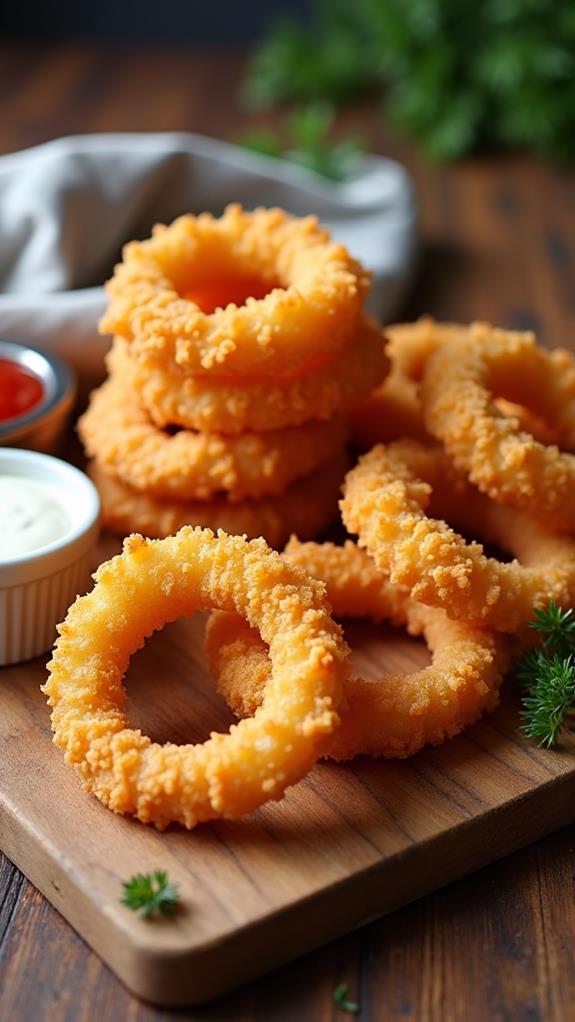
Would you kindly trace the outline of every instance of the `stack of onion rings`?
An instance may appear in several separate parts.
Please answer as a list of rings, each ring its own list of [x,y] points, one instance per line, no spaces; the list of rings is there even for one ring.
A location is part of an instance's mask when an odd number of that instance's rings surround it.
[[[161,829],[176,821],[191,829],[201,820],[242,815],[269,800],[281,798],[286,788],[300,779],[322,753],[337,724],[343,686],[348,674],[349,651],[324,599],[324,586],[270,550],[263,540],[252,541],[185,527],[178,535],[156,543],[135,535],[125,541],[123,553],[98,568],[94,590],[75,601],[62,625],[44,690],[50,699],[55,744],[64,749],[66,761],[74,765],[85,789],[114,811],[132,815]],[[130,657],[151,633],[177,617],[213,607],[236,611],[258,630],[268,647],[272,667],[258,716],[231,728],[227,735],[213,733],[207,742],[197,745],[158,745],[129,725],[124,709],[125,695],[122,681]]]
[[[348,410],[384,377],[388,363],[382,329],[361,311],[370,275],[311,218],[297,219],[279,210],[246,211],[231,205],[219,219],[207,214],[180,217],[169,227],[156,227],[150,240],[129,244],[108,288],[110,303],[100,328],[117,334],[108,358],[109,379],[93,396],[78,426],[102,498],[104,525],[123,533],[135,530],[160,538],[185,524],[222,527],[282,544],[298,522],[305,537],[312,537],[337,515],[337,486],[343,479]],[[312,502],[309,512],[299,501]]]
[[[149,353],[138,358],[131,357],[127,344],[117,337],[108,358],[109,372],[121,374],[134,388],[151,419],[159,426],[176,424],[185,428],[230,434],[248,431],[262,432],[300,425],[312,419],[326,420],[350,409],[384,377],[388,363],[382,331],[371,319],[362,316],[355,335],[331,358],[315,365],[314,370],[283,380],[271,380],[255,377],[243,377],[240,386],[235,378],[224,376],[198,377],[167,364],[160,354]]]
[[[133,489],[155,497],[186,500],[211,500],[225,493],[230,501],[282,494],[291,483],[324,465],[340,452],[347,436],[343,415],[328,421],[310,420],[300,426],[261,433],[245,432],[230,436],[223,434],[182,430],[172,434],[161,429],[152,422],[123,378],[114,374],[93,396],[88,410],[79,421],[78,429],[88,456],[96,459],[100,468]]]
[[[221,496],[208,501],[160,499],[132,489],[104,471],[95,463],[89,465],[88,471],[100,494],[103,518],[108,528],[121,535],[127,535],[132,528],[153,538],[160,538],[171,535],[190,522],[213,530],[222,529],[229,533],[251,537],[264,536],[272,547],[281,548],[294,530],[303,538],[311,538],[324,530],[333,519],[345,472],[349,463],[346,455],[342,452],[315,472],[291,484],[282,495],[232,502]]]
[[[342,548],[327,544],[302,544],[292,539],[284,556],[326,583],[328,599],[338,617],[367,617],[375,621],[388,620],[405,627],[410,634],[424,636],[432,654],[432,665],[409,675],[384,674],[377,682],[354,677],[345,683],[346,702],[341,711],[341,726],[332,737],[325,755],[336,760],[347,760],[361,754],[401,759],[412,755],[426,744],[436,745],[453,736],[498,704],[498,690],[509,661],[508,644],[491,632],[450,620],[442,611],[417,605],[404,591],[386,581],[369,557],[349,541]],[[206,652],[210,670],[223,696],[239,718],[252,717],[260,707],[272,669],[267,647],[256,630],[237,614],[216,610],[210,615],[206,631]]]

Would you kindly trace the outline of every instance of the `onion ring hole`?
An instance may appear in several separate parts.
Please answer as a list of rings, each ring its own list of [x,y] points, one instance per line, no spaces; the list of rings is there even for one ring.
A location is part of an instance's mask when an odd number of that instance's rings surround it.
[[[133,727],[139,728],[155,742],[181,745],[206,741],[214,730],[226,732],[236,719],[211,679],[203,651],[203,636],[207,614],[198,612],[191,617],[185,617],[169,623],[149,637],[142,648],[132,655],[125,677],[127,715]]]
[[[239,272],[235,274],[231,273],[213,278],[190,281],[180,295],[185,299],[195,302],[204,313],[210,314],[217,308],[224,308],[231,303],[239,307],[245,305],[247,298],[262,299],[274,289],[282,286],[277,280],[267,281],[255,275],[251,276]]]

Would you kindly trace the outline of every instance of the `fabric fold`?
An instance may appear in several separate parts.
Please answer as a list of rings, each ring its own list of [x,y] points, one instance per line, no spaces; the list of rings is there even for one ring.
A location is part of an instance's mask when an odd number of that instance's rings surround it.
[[[72,136],[0,157],[0,336],[55,351],[72,364],[85,384],[103,374],[103,356],[110,341],[97,335],[97,322],[105,303],[102,285],[121,256],[122,244],[133,238],[146,238],[155,222],[169,222],[182,213],[208,210],[218,215],[229,202],[239,202],[248,208],[278,205],[299,216],[314,213],[374,274],[374,287],[367,307],[385,320],[393,316],[405,291],[417,248],[416,204],[411,180],[402,165],[379,156],[365,156],[356,174],[343,184],[331,183],[296,165],[255,154],[234,145],[188,133],[121,134]]]

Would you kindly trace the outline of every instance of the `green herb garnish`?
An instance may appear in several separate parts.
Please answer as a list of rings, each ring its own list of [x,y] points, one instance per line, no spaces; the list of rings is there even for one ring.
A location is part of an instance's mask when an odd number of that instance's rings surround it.
[[[136,874],[128,881],[123,883],[123,889],[122,904],[134,911],[140,912],[144,917],[160,914],[167,915],[173,912],[179,901],[178,885],[169,882],[167,872],[158,870],[151,874]]]
[[[542,645],[525,653],[517,665],[516,675],[524,690],[522,697],[521,730],[540,745],[549,748],[557,744],[561,733],[567,726],[570,715],[575,712],[575,622],[572,609],[563,610],[552,600],[547,608],[538,610],[529,626],[543,637]]]
[[[562,652],[566,655],[575,651],[575,619],[573,615],[573,609],[563,610],[552,599],[546,609],[536,610],[534,619],[529,626],[544,636],[543,649],[554,649],[558,654]]]
[[[321,0],[316,6],[317,22],[306,29],[297,21],[284,17],[275,21],[268,36],[255,52],[242,92],[245,103],[249,108],[266,109],[286,99],[301,102],[322,99],[337,103],[355,95],[359,89],[373,81],[374,70],[358,40],[364,35],[361,26],[362,16],[358,17],[353,5],[346,4],[341,0]]]
[[[431,158],[448,160],[480,147],[520,147],[562,161],[575,159],[575,9],[571,3],[548,3],[543,0],[488,0],[473,5],[461,0],[359,0],[317,0],[309,25],[290,17],[276,23],[254,54],[243,94],[251,105],[265,108],[286,100],[299,103],[321,99],[338,104],[368,87],[379,91],[392,121],[415,138]]]
[[[287,120],[287,145],[283,145],[278,135],[269,130],[253,130],[241,135],[237,142],[245,147],[268,156],[285,158],[305,167],[324,177],[334,181],[343,181],[355,171],[363,154],[363,150],[358,138],[352,137],[332,141],[331,134],[334,122],[334,110],[330,104],[319,102],[294,110]]]
[[[333,991],[332,996],[335,1003],[340,1010],[349,1014],[359,1014],[359,1005],[355,1002],[348,999],[348,984],[342,981]]]

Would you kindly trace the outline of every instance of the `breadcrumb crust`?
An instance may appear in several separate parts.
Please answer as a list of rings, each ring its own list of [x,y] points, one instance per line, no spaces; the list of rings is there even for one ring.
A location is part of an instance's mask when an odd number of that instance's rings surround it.
[[[246,378],[241,383],[227,376],[206,378],[189,375],[172,365],[160,354],[147,352],[136,357],[121,338],[116,338],[107,360],[109,371],[120,375],[134,387],[151,418],[160,426],[175,424],[199,430],[236,434],[246,430],[265,431],[299,425],[311,419],[324,420],[348,409],[384,378],[388,367],[384,334],[375,321],[363,316],[356,330],[337,353],[311,370],[286,381],[278,377],[266,380]]]
[[[342,721],[325,754],[328,758],[347,760],[361,754],[389,758],[407,758],[427,744],[438,745],[478,719],[485,710],[493,710],[499,701],[499,687],[509,663],[508,640],[485,630],[450,620],[443,611],[418,605],[402,590],[383,577],[372,560],[351,541],[340,547],[330,544],[300,543],[294,536],[283,554],[290,561],[326,583],[328,597],[338,617],[370,618],[376,622],[387,620],[406,628],[410,635],[423,635],[432,654],[432,665],[408,675],[385,674],[375,682],[353,677],[345,683],[346,702],[341,712]],[[217,610],[210,615],[206,631],[206,651],[210,669],[223,695],[239,718],[251,717],[258,711],[271,669],[267,647],[256,631],[236,614]]]
[[[406,587],[413,598],[425,604],[445,609],[450,617],[507,632],[526,628],[535,608],[544,607],[552,598],[561,606],[570,606],[575,598],[575,541],[570,537],[553,534],[542,521],[529,514],[493,502],[471,487],[439,448],[429,448],[411,439],[374,447],[346,476],[341,511],[345,524],[393,583]],[[468,542],[443,519],[456,519],[460,528],[474,529],[489,542],[496,543],[516,556],[509,564],[486,556],[480,543]]]
[[[310,475],[295,481],[281,495],[242,500],[233,503],[222,497],[206,501],[157,498],[130,488],[105,472],[94,462],[88,466],[88,473],[98,489],[102,504],[102,521],[105,526],[123,536],[133,531],[141,532],[153,538],[163,538],[177,532],[184,525],[198,525],[239,535],[247,534],[251,539],[262,535],[272,547],[282,547],[294,529],[304,538],[311,538],[328,526],[338,516],[337,504],[346,470],[350,466],[347,454],[342,451],[327,464]]]
[[[342,415],[323,422],[312,420],[300,426],[262,433],[242,433],[237,436],[182,430],[173,435],[156,426],[139,403],[133,391],[120,375],[114,374],[92,394],[88,408],[76,425],[88,456],[95,459],[103,470],[134,489],[161,498],[209,500],[224,493],[233,501],[270,495],[281,495],[289,484],[326,464],[342,449],[346,438],[346,424]]]
[[[501,330],[485,324],[472,324],[466,342],[441,346],[430,358],[425,369],[421,392],[426,425],[432,434],[442,441],[454,462],[481,490],[500,502],[544,516],[557,527],[572,531],[575,518],[575,456],[567,452],[575,449],[575,359],[572,353],[559,349],[549,351],[537,345],[533,334]],[[497,395],[527,407],[548,422],[567,451],[561,451],[556,444],[544,444],[524,429],[516,416],[503,414],[495,401]]]
[[[353,333],[371,277],[341,244],[336,244],[314,216],[296,219],[280,209],[245,211],[238,205],[229,205],[219,219],[208,213],[181,216],[169,226],[157,225],[149,239],[124,246],[123,257],[107,287],[110,303],[100,325],[101,332],[119,334],[140,351],[152,350],[192,374],[251,373],[257,368],[269,375],[298,365],[314,354],[336,351]],[[195,302],[180,296],[186,292],[186,283],[192,276],[195,282],[236,272],[257,273],[273,287],[263,299],[249,298],[239,307],[233,303],[205,314]],[[278,280],[282,286],[272,286]]]
[[[122,553],[99,567],[92,592],[76,600],[61,626],[44,691],[48,695],[55,744],[64,749],[66,762],[73,764],[85,788],[116,813],[128,813],[163,830],[172,820],[191,828],[204,819],[239,816],[270,799],[277,799],[310,769],[338,724],[343,682],[348,674],[349,652],[324,596],[325,587],[269,549],[265,542],[187,527],[168,539],[153,542],[135,534],[125,540]],[[206,743],[195,745],[158,745],[128,724],[122,680],[130,657],[151,633],[168,621],[213,607],[241,612],[269,646],[273,667],[260,712],[251,720],[232,727],[227,735],[213,733]]]

